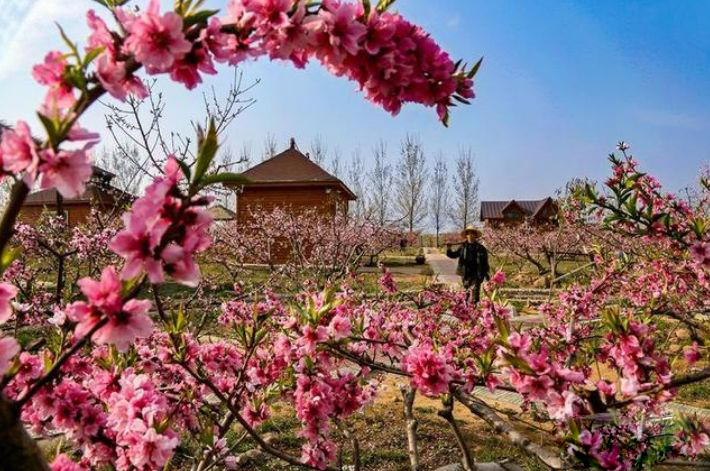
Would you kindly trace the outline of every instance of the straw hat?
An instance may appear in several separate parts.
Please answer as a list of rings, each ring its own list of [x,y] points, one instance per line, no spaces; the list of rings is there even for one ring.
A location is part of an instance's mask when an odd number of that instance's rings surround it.
[[[479,237],[482,235],[481,231],[477,228],[473,226],[467,226],[461,233],[462,236],[465,237],[470,233],[477,237]]]

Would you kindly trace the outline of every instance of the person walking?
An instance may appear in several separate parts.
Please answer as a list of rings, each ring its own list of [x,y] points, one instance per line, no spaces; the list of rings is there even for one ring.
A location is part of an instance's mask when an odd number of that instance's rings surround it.
[[[446,255],[450,258],[458,258],[457,274],[461,276],[464,288],[468,291],[469,300],[472,297],[476,304],[480,299],[480,290],[481,284],[485,279],[489,279],[489,270],[488,253],[485,247],[478,241],[481,236],[481,231],[472,226],[468,226],[460,234],[466,239],[455,249],[451,248],[452,243],[446,243],[447,249]]]

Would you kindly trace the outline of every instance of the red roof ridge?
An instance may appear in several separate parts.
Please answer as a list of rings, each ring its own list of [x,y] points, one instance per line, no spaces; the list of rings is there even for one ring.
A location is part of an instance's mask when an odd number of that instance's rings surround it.
[[[284,183],[295,184],[301,183],[308,184],[319,183],[341,187],[351,198],[356,199],[356,195],[349,189],[342,180],[328,172],[298,149],[293,138],[289,148],[263,161],[244,171],[242,175],[248,179],[244,186],[255,185],[263,185]]]
[[[545,197],[547,198],[525,200],[521,199],[501,200],[481,200],[480,209],[480,214],[481,220],[488,219],[502,219],[504,211],[513,206],[517,206],[527,215],[534,217],[538,215],[542,209],[546,207],[550,202],[554,201],[552,197]]]

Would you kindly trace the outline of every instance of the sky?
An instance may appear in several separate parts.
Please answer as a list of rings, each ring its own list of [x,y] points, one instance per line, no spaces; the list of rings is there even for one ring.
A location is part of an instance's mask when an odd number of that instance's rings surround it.
[[[694,183],[700,167],[710,160],[710,0],[658,1],[438,0],[399,0],[394,8],[415,23],[422,25],[454,57],[473,62],[483,55],[484,61],[475,81],[476,98],[470,106],[454,108],[449,129],[440,125],[433,110],[410,104],[395,118],[363,99],[353,83],[330,75],[315,62],[302,71],[282,63],[250,62],[239,67],[246,81],[261,80],[250,94],[257,102],[231,125],[224,144],[238,151],[245,142],[259,155],[265,137],[271,133],[283,148],[292,136],[304,150],[318,134],[347,159],[357,148],[368,164],[375,142],[382,138],[388,143],[390,161],[397,160],[399,143],[408,133],[419,136],[430,161],[441,151],[451,170],[460,147],[470,147],[475,155],[481,199],[541,198],[552,194],[572,178],[584,176],[601,181],[608,173],[607,157],[620,139],[630,143],[643,168],[656,176],[673,192]],[[54,22],[60,23],[75,41],[86,36],[84,12],[98,5],[90,0],[0,0],[0,119],[10,123],[22,118],[37,126],[34,110],[42,99],[42,90],[30,77],[31,66],[41,60],[46,51],[63,47]],[[189,120],[202,118],[201,96],[162,79],[157,83],[166,98],[165,127],[182,132],[189,130]],[[220,75],[206,78],[203,89],[226,93],[233,74],[225,67]],[[82,121],[83,126],[105,133],[104,109],[93,109]],[[222,7],[227,0],[207,0],[210,7]]]

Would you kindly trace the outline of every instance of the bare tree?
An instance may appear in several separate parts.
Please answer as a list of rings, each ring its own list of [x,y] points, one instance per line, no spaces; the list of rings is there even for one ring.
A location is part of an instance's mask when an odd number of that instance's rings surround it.
[[[240,172],[242,172],[249,168],[252,163],[252,144],[250,140],[243,142],[239,151],[239,155],[238,162],[239,160],[239,165],[237,169]]]
[[[389,220],[391,216],[391,208],[392,168],[387,162],[387,146],[384,140],[380,139],[373,149],[374,165],[367,175],[368,185],[367,203],[368,211],[380,226],[384,226]]]
[[[439,238],[440,232],[445,223],[446,211],[448,203],[449,191],[448,171],[447,166],[443,158],[443,154],[440,152],[433,167],[430,192],[430,199],[429,203],[430,209],[430,218],[435,230],[436,238],[436,246],[439,247]]]
[[[331,154],[331,158],[329,168],[331,173],[336,177],[340,178],[342,171],[342,153],[338,147],[334,147]]]
[[[192,149],[193,133],[185,134],[163,128],[163,118],[167,105],[162,92],[157,89],[155,79],[147,83],[148,94],[146,98],[140,99],[129,97],[124,104],[117,104],[112,101],[102,103],[108,110],[105,116],[107,128],[113,138],[117,154],[126,164],[142,174],[141,178],[151,179],[162,173],[168,155],[175,155],[189,166],[194,164],[195,156]],[[218,135],[223,134],[236,117],[254,104],[256,100],[245,95],[259,83],[258,79],[248,84],[244,84],[242,73],[235,70],[233,80],[225,96],[219,96],[213,87],[210,95],[203,94],[204,113],[200,119],[191,121],[191,127],[195,130],[199,127],[205,128],[209,121],[214,121]],[[217,159],[213,165],[221,165]]]
[[[478,203],[478,199],[479,179],[475,170],[473,152],[470,147],[460,147],[458,157],[456,161],[456,170],[453,176],[453,201],[449,208],[449,215],[452,222],[456,227],[464,228],[471,224],[475,221],[475,214]]]
[[[421,143],[418,138],[408,135],[402,142],[400,149],[400,159],[396,167],[394,178],[395,204],[398,215],[404,223],[409,232],[413,232],[426,217],[425,183],[427,179],[427,173],[425,156],[422,149]]]
[[[145,174],[133,162],[140,161],[139,150],[137,146],[133,145],[126,145],[125,151],[130,153],[132,159],[125,159],[124,150],[112,148],[103,147],[96,158],[96,164],[101,168],[111,172],[115,175],[111,181],[111,185],[129,194],[136,194],[142,183]]]
[[[328,151],[328,145],[326,140],[320,135],[316,135],[311,142],[309,148],[309,155],[312,161],[322,166],[325,162],[327,157]]]
[[[360,148],[358,147],[353,152],[349,167],[347,173],[347,182],[351,190],[354,192],[358,199],[351,205],[351,215],[357,218],[361,218],[365,216],[365,207],[363,195],[363,176],[365,172],[363,160],[362,160]]]
[[[264,140],[263,146],[262,161],[272,158],[276,155],[277,151],[277,143],[275,135],[273,133],[269,132],[266,136]]]

